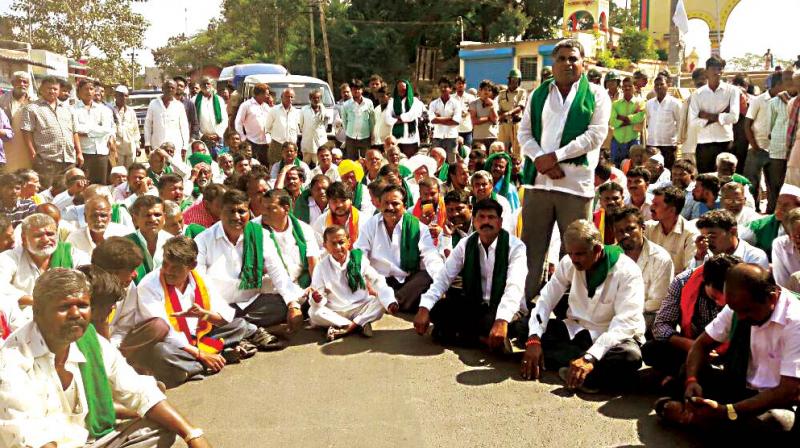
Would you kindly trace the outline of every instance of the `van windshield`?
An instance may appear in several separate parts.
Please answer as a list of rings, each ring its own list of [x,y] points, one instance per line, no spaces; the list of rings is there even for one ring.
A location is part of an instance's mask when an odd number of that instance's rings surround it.
[[[275,104],[279,104],[283,90],[290,87],[294,90],[295,94],[293,102],[294,106],[302,106],[310,104],[309,97],[309,93],[315,89],[321,89],[323,92],[322,102],[325,107],[334,107],[334,99],[327,85],[323,84],[298,82],[292,83],[269,83],[271,97],[272,95],[275,100]]]

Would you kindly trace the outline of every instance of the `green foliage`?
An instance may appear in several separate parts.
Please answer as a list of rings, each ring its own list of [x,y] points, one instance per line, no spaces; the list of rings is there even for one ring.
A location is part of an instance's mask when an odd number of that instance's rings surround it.
[[[657,56],[655,50],[653,41],[648,31],[644,31],[631,27],[625,29],[619,39],[619,55],[634,62],[637,62],[642,59],[651,59]]]
[[[668,61],[668,50],[667,50],[659,48],[655,50],[657,55],[658,60],[663,61]]]
[[[630,4],[627,10],[624,6],[620,6],[613,0],[609,0],[609,25],[617,28],[624,29],[631,27],[639,28],[640,24],[640,0],[630,0]]]
[[[144,17],[131,9],[132,0],[14,0],[11,6],[12,15],[8,17],[13,25],[13,30],[16,40],[28,41],[28,26],[31,25],[32,47],[45,49],[79,59],[90,56],[90,49],[94,57],[91,74],[105,81],[117,81],[120,74],[131,69],[123,54],[127,50],[141,47],[145,30],[148,24]]]
[[[521,10],[515,7],[509,6],[504,9],[493,23],[489,27],[490,41],[500,41],[513,40],[518,36],[522,35],[532,20]]]

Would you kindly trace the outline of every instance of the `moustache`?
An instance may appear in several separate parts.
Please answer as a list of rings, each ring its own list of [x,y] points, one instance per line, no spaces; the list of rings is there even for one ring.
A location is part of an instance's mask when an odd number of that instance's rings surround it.
[[[494,230],[495,228],[495,227],[489,224],[485,224],[480,227],[480,230]]]

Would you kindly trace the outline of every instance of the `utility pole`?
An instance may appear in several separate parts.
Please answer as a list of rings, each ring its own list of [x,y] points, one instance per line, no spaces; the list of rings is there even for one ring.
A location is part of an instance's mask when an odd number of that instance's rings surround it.
[[[309,4],[309,14],[310,36],[310,45],[311,71],[311,76],[315,78],[317,77],[316,55],[315,44],[315,33],[314,12],[314,8],[315,4],[311,2]]]
[[[136,53],[135,49],[132,49],[130,53],[131,55],[131,83],[130,88],[131,92],[134,90],[135,86],[135,73],[136,75],[135,66],[135,59]]]
[[[327,80],[329,85],[332,89],[334,88],[332,74],[332,67],[328,40],[326,23],[324,6],[322,0],[320,0],[318,4],[319,8],[320,21],[323,40],[323,44],[325,56],[326,69],[327,73]]]

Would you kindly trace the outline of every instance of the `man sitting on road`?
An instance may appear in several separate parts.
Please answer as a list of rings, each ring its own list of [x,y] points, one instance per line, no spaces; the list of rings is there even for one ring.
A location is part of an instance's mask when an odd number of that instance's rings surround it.
[[[395,291],[395,296],[400,306],[400,311],[415,312],[419,304],[420,295],[431,286],[432,280],[443,267],[443,260],[433,243],[428,227],[411,214],[406,212],[405,201],[405,189],[396,185],[390,185],[384,189],[381,195],[381,214],[374,216],[367,222],[354,248],[361,249],[378,273],[387,278],[387,282]]]
[[[362,216],[358,209],[352,206],[353,192],[349,189],[341,182],[334,182],[326,189],[326,196],[328,200],[328,209],[319,216],[316,220],[312,222],[312,228],[315,232],[319,246],[323,244],[323,234],[326,229],[334,225],[341,226],[346,230],[349,240],[352,243],[358,240],[359,235],[364,226],[371,216]]]
[[[783,220],[787,213],[796,208],[800,208],[800,187],[789,184],[784,184],[781,188],[776,202],[775,213],[754,221],[747,227],[740,230],[741,239],[766,252],[768,256],[771,256],[771,250],[774,240],[778,237],[786,234],[785,230],[782,225]]]
[[[522,376],[527,379],[538,379],[543,368],[559,369],[559,374],[569,389],[579,389],[585,392],[593,392],[601,388],[620,388],[631,385],[642,362],[640,346],[644,339],[645,323],[643,315],[645,294],[642,274],[636,263],[625,255],[619,246],[603,246],[599,233],[592,223],[585,220],[578,220],[568,226],[563,236],[567,256],[563,257],[556,268],[555,274],[543,288],[529,321],[529,337],[522,363]],[[551,314],[569,288],[566,319],[551,319]]]
[[[72,231],[66,241],[90,256],[96,246],[107,238],[114,236],[123,236],[129,233],[130,230],[124,225],[112,222],[112,206],[105,195],[98,195],[93,197],[84,206],[84,214],[86,223],[85,227]]]
[[[430,323],[434,324],[433,336],[438,342],[472,345],[482,342],[494,349],[508,346],[508,340],[519,337],[520,343],[525,337],[525,323],[520,319],[527,310],[524,294],[524,284],[527,273],[527,262],[525,246],[522,241],[502,229],[502,208],[496,200],[486,199],[477,202],[473,208],[473,225],[476,231],[456,245],[431,286],[421,297],[419,309],[413,324],[418,334],[424,335]],[[450,288],[458,275],[463,280],[461,289]]]
[[[372,336],[371,323],[380,319],[385,310],[392,314],[396,313],[399,307],[395,299],[394,292],[386,283],[385,279],[372,267],[359,249],[350,250],[350,241],[346,231],[343,227],[335,225],[326,229],[323,235],[325,248],[329,255],[322,258],[314,273],[311,285],[312,290],[309,313],[310,323],[315,326],[328,327],[326,338],[331,341],[359,331],[366,337]]]
[[[89,446],[98,448],[127,446],[148,447],[172,446],[176,433],[185,440],[189,448],[209,447],[202,430],[191,425],[170,405],[152,377],[139,375],[130,367],[122,356],[106,339],[99,337],[91,324],[90,286],[84,274],[71,269],[53,269],[41,275],[33,292],[34,320],[21,328],[10,337],[0,350],[0,399],[4,404],[0,412],[0,444],[4,446],[54,447]],[[141,417],[118,425],[114,402],[133,410]]]
[[[342,182],[353,192],[352,205],[361,212],[364,217],[371,217],[376,210],[372,202],[370,193],[366,185],[362,183],[365,174],[362,166],[359,162],[350,160],[342,160],[338,167],[338,171]]]
[[[747,437],[755,433],[768,438],[772,443],[796,442],[798,414],[790,409],[800,403],[797,392],[800,388],[800,303],[794,294],[776,285],[769,271],[755,265],[741,264],[727,272],[725,283],[726,306],[694,342],[687,357],[685,388],[682,401],[659,400],[656,404],[656,412],[667,420],[700,428],[718,427],[723,424],[726,431],[732,431],[732,435]],[[723,370],[709,368],[709,352],[729,343]],[[773,430],[783,437],[774,437]]]
[[[164,230],[165,216],[163,202],[159,197],[146,195],[139,198],[134,202],[130,209],[137,231],[125,236],[137,245],[142,253],[144,260],[137,270],[136,284],[142,280],[146,274],[161,266],[163,244],[173,236]]]
[[[731,213],[726,210],[713,210],[701,216],[696,225],[701,233],[696,240],[697,251],[690,267],[694,268],[700,265],[708,258],[715,254],[726,253],[740,258],[743,262],[757,264],[769,270],[769,263],[766,253],[762,250],[737,237],[737,227],[735,219]]]

